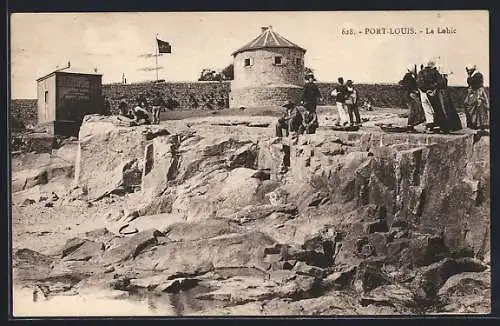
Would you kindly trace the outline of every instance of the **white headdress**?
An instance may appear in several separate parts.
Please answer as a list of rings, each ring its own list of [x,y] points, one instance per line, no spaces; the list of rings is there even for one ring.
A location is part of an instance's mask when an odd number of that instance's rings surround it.
[[[416,65],[412,64],[410,64],[406,66],[407,71],[408,71],[412,73],[416,73]]]

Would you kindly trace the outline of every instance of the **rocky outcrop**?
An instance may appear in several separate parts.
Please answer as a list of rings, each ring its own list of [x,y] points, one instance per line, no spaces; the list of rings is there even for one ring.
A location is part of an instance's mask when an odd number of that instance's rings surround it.
[[[14,171],[11,182],[12,192],[16,192],[29,189],[39,185],[44,185],[52,181],[70,179],[74,177],[74,162],[65,159],[55,154],[46,153],[43,158],[37,160],[38,164],[32,167],[24,165],[21,161],[28,159],[34,155],[29,154],[25,154],[13,160],[14,165],[13,169]],[[16,163],[25,168],[20,171],[20,167],[16,167]]]
[[[165,134],[164,129],[158,126],[117,127],[114,120],[115,116],[111,117],[95,116],[90,115],[84,118],[79,134],[79,143],[75,167],[75,184],[86,189],[90,199],[99,199],[111,193],[133,191],[140,187],[143,168],[142,158],[145,146],[150,142],[152,136]]]
[[[56,257],[46,258],[55,266],[51,271],[41,267],[38,279],[69,274],[72,280],[89,278],[108,287],[128,291],[152,291],[177,295],[194,291],[194,300],[206,308],[208,301],[214,310],[207,309],[202,312],[234,313],[240,311],[265,315],[275,311],[319,314],[340,313],[421,313],[451,309],[449,298],[457,295],[459,288],[485,291],[486,283],[472,280],[456,281],[464,272],[483,273],[488,267],[486,260],[489,250],[489,161],[486,155],[488,142],[470,135],[393,134],[352,132],[333,132],[327,135],[308,135],[295,138],[252,137],[248,135],[202,134],[192,131],[171,133],[158,127],[116,127],[111,121],[90,116],[81,127],[75,178],[91,199],[98,201],[111,194],[122,195],[131,213],[121,212],[116,220],[120,226],[71,239]],[[119,234],[124,222],[135,232],[131,235]],[[158,216],[153,228],[140,223]]]

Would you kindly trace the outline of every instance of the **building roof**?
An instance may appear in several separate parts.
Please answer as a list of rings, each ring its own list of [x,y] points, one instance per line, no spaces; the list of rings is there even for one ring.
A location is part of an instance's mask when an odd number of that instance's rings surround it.
[[[300,50],[306,52],[306,50],[290,41],[285,38],[277,33],[278,32],[273,31],[272,26],[267,27],[262,27],[262,33],[256,38],[231,54],[234,56],[239,53],[247,51],[252,50],[267,48],[292,48]]]
[[[91,75],[102,76],[102,74],[94,72],[90,72],[84,69],[80,69],[71,67],[72,68],[65,68],[57,69],[37,79],[36,81],[40,81],[49,77],[57,73],[80,74],[78,75]]]

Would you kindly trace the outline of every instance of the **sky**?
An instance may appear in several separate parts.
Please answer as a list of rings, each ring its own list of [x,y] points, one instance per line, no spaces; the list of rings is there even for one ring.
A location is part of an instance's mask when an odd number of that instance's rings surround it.
[[[394,83],[400,80],[408,64],[423,63],[434,57],[449,75],[449,85],[465,85],[466,76],[464,66],[470,63],[476,64],[485,77],[485,84],[489,86],[489,16],[487,11],[414,11],[368,12],[338,11],[334,12],[184,12],[150,13],[20,13],[11,15],[11,98],[36,98],[36,79],[64,66],[70,60],[72,69],[85,72],[93,72],[95,68],[103,75],[103,83],[120,82],[124,72],[128,83],[156,79],[156,72],[143,70],[155,66],[155,59],[140,56],[157,51],[155,36],[172,44],[172,54],[166,54],[158,58],[158,65],[165,68],[159,71],[159,78],[169,81],[195,81],[203,68],[222,69],[233,61],[231,53],[258,36],[261,27],[271,25],[274,31],[307,50],[305,57],[305,65],[313,69],[318,81],[335,81],[340,75],[357,83]],[[414,28],[416,35],[373,35],[364,33],[365,28],[396,28]],[[454,34],[437,34],[437,27],[455,29]],[[343,35],[341,30],[350,28],[359,33],[355,35]],[[435,30],[435,34],[426,34],[426,28]]]

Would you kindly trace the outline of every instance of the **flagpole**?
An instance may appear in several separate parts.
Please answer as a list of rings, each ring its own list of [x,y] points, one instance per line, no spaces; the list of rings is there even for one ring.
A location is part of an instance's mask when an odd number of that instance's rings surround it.
[[[156,82],[158,82],[158,58],[159,54],[158,43],[157,38],[158,40],[158,34],[157,32],[155,41],[156,43],[156,57],[155,55],[156,63]]]

